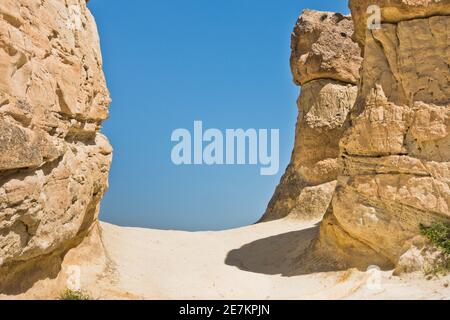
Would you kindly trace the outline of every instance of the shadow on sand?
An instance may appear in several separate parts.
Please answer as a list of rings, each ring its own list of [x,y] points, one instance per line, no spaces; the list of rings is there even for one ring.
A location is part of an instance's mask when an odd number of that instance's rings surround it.
[[[319,231],[319,223],[313,227],[306,229],[277,235],[262,239],[257,240],[229,252],[225,260],[225,264],[236,267],[244,271],[269,275],[281,275],[285,277],[289,277],[308,274],[318,272],[341,271],[335,266],[330,266],[314,258],[307,255],[306,253],[312,241],[317,235]]]

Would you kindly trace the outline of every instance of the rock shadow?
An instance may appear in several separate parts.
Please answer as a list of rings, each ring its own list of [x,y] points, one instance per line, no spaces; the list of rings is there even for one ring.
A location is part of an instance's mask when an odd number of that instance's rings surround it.
[[[319,230],[319,223],[313,227],[306,229],[281,234],[257,240],[247,244],[238,249],[233,250],[228,253],[224,264],[231,266],[236,267],[243,271],[271,275],[280,275],[284,277],[290,277],[318,272],[341,271],[342,269],[324,262],[309,254],[308,250],[311,246],[311,244],[318,234]]]
[[[13,296],[23,294],[33,287],[36,283],[42,280],[53,280],[57,278],[61,270],[61,266],[63,257],[56,254],[44,258],[40,257],[26,262],[18,263],[0,268],[0,294]]]

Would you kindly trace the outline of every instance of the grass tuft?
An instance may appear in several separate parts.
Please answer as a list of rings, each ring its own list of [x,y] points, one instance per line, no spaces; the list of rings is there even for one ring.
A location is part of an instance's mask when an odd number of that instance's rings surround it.
[[[444,254],[450,255],[450,224],[446,224],[441,222],[442,223],[437,223],[432,225],[428,227],[421,225],[421,231],[422,235],[426,236],[430,241],[433,244],[441,250]]]
[[[62,292],[59,296],[59,300],[93,300],[91,296],[87,293],[81,290],[74,290],[66,289],[66,290]]]
[[[429,226],[420,225],[421,234],[428,238],[429,241],[442,253],[441,257],[437,260],[435,264],[430,270],[426,271],[426,273],[431,274],[447,274],[450,270],[450,224],[440,222]]]

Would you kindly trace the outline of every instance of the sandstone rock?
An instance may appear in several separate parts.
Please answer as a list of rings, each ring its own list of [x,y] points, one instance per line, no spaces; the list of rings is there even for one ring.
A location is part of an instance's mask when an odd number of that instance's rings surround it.
[[[306,10],[299,18],[292,37],[292,50],[291,65],[295,83],[303,86],[298,102],[299,115],[297,124],[295,144],[291,162],[276,191],[262,220],[266,221],[281,218],[290,215],[297,218],[317,218],[324,214],[330,202],[339,170],[338,160],[339,152],[339,141],[348,124],[348,115],[354,104],[357,94],[357,88],[354,84],[358,81],[361,58],[358,45],[351,40],[353,30],[351,18],[335,13]]]
[[[361,61],[360,52],[357,46],[351,39],[354,31],[351,17],[336,13],[305,10],[298,20],[292,35],[291,44],[292,53],[291,56],[291,67],[295,83],[299,85],[302,85],[309,81],[316,79],[332,79],[347,83],[357,84],[359,77],[359,70]]]
[[[328,208],[332,199],[335,189],[337,181],[333,181],[316,186],[310,187],[306,187],[302,189],[300,194],[295,202],[295,205],[289,213],[289,218],[310,220],[321,219]]]
[[[450,38],[448,17],[436,16],[425,19],[418,19],[391,24],[383,24],[382,28],[367,32],[365,48],[368,52],[364,57],[363,70],[360,100],[369,96],[371,91],[377,85],[381,87],[388,100],[397,105],[406,105],[410,106],[417,101],[429,104],[445,105],[449,103],[450,89],[450,75],[448,66],[450,53],[448,43]],[[358,100],[358,105],[365,102]]]
[[[431,273],[435,273],[440,268],[446,264],[447,257],[437,248],[433,245],[430,245],[425,237],[422,236],[418,236],[412,239],[410,248],[400,257],[398,262],[394,271],[394,275],[400,275],[414,272]]]
[[[371,0],[349,0],[349,4],[355,24],[355,38],[364,48],[369,16],[373,15],[373,11],[368,11],[369,6],[376,5],[381,9],[381,23],[397,23],[401,21],[406,21],[421,18],[426,18],[434,16],[443,16],[450,15],[450,0],[379,0],[375,1]]]
[[[0,293],[19,293],[27,290],[37,279],[57,274],[63,256],[69,249],[79,244],[96,224],[100,201],[106,189],[112,150],[107,140],[99,131],[102,121],[108,117],[109,95],[102,70],[102,62],[96,26],[84,0],[59,1],[1,0],[0,5]]]
[[[319,239],[315,242],[315,250],[332,256],[342,265],[365,268],[370,265],[377,264],[384,267],[398,266],[399,270],[414,270],[418,268],[404,265],[420,264],[420,260],[412,248],[416,237],[420,234],[420,224],[429,225],[438,221],[450,221],[450,186],[449,182],[450,144],[450,100],[449,71],[450,52],[448,42],[450,35],[450,16],[428,16],[450,9],[450,3],[446,1],[386,1],[381,3],[385,20],[396,23],[384,23],[380,29],[366,31],[364,39],[364,57],[357,103],[351,114],[351,124],[340,141],[340,174],[332,204],[322,225]],[[351,1],[352,12],[357,25],[365,15],[361,8],[367,1]],[[350,247],[351,254],[345,251]]]

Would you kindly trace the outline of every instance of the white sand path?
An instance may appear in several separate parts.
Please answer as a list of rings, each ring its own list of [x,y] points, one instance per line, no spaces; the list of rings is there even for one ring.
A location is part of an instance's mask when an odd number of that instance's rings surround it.
[[[374,276],[370,273],[354,270],[307,274],[295,273],[296,259],[307,246],[317,231],[317,221],[304,222],[287,219],[219,232],[195,232],[165,231],[134,228],[125,228],[102,223],[102,238],[108,255],[116,269],[116,286],[120,290],[145,299],[450,299],[450,288],[444,286],[449,283],[449,278],[426,280],[423,275],[412,275],[400,278],[392,276],[392,272],[380,272],[380,276]]]

